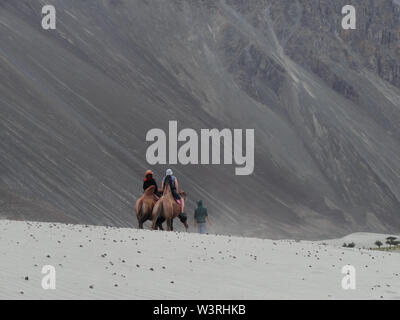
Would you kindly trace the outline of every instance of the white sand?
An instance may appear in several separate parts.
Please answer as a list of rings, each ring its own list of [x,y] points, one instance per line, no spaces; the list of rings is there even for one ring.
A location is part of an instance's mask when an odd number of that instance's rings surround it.
[[[354,249],[344,249],[330,245],[323,245],[318,242],[275,241],[247,238],[148,231],[132,229],[119,229],[26,222],[15,222],[3,220],[0,224],[0,299],[166,299],[382,299],[400,299],[400,254]],[[356,269],[357,290],[343,290],[341,286],[341,267],[351,263]],[[42,265],[53,265],[56,269],[57,290],[45,290],[41,287]]]

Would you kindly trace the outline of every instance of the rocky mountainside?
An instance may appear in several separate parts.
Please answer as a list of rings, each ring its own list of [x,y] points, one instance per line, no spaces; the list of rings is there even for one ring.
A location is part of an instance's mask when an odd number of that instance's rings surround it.
[[[400,7],[392,0],[349,1],[309,0],[212,0],[130,1],[126,0],[46,1],[57,8],[57,29],[46,31],[41,28],[41,9],[44,1],[0,0],[0,216],[10,218],[99,224],[130,227],[135,226],[134,203],[141,192],[142,175],[149,166],[146,161],[146,133],[153,128],[168,129],[168,120],[177,120],[180,128],[255,128],[255,170],[252,176],[235,176],[233,166],[172,166],[188,196],[188,213],[192,211],[196,200],[203,199],[214,221],[213,232],[271,237],[324,238],[359,231],[394,233],[400,230]],[[357,30],[341,29],[342,7],[352,2],[357,11]],[[155,166],[156,177],[160,180],[167,166]]]

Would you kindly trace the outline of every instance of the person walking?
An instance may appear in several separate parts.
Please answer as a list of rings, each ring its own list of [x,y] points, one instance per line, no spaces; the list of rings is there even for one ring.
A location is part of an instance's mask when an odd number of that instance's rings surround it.
[[[204,201],[200,200],[197,203],[198,207],[195,209],[194,218],[194,224],[195,228],[197,225],[199,234],[206,234],[207,232],[207,221],[210,226],[211,224],[208,214],[207,209],[208,208],[203,207],[203,202]]]

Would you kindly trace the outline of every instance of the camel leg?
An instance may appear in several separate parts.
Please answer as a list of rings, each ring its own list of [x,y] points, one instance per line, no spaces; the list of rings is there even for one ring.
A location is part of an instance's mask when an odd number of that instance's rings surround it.
[[[151,220],[151,215],[149,218],[149,215],[145,215],[147,216],[143,216],[140,218],[139,225],[139,229],[143,229],[143,225],[147,220]]]
[[[145,214],[144,216],[142,212],[141,212],[138,217],[139,229],[143,229],[143,225],[145,221],[146,222],[147,221],[147,217]]]
[[[157,202],[153,209],[152,216],[152,229],[154,230],[158,230],[158,229],[162,230],[162,227],[160,229],[160,224],[159,222],[162,206],[162,204],[159,204]]]
[[[157,225],[158,229],[163,231],[164,229],[162,224],[166,220],[160,217],[157,219]]]
[[[137,215],[138,225],[139,225],[139,229],[143,229],[143,220],[141,212],[140,211]]]
[[[166,221],[167,225],[167,231],[172,231],[172,222],[171,224],[172,220],[171,219],[167,219]]]
[[[158,225],[157,220],[158,220],[156,216],[154,219],[153,217],[152,226],[152,230],[156,230],[158,229]]]
[[[182,213],[178,216],[178,217],[181,222],[184,226],[186,230],[187,232],[189,227],[189,226],[187,222],[187,218],[186,214]]]

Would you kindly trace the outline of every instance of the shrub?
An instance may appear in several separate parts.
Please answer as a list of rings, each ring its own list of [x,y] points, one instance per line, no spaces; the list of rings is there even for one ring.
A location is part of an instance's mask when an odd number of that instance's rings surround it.
[[[355,247],[355,243],[353,242],[351,243],[350,243],[346,246],[349,248],[354,248]]]
[[[386,244],[387,244],[391,247],[392,245],[396,245],[395,243],[397,242],[394,240],[398,239],[395,237],[389,236],[391,237],[387,237],[386,240]]]
[[[375,245],[379,248],[384,244],[380,241],[378,239],[375,243]]]

